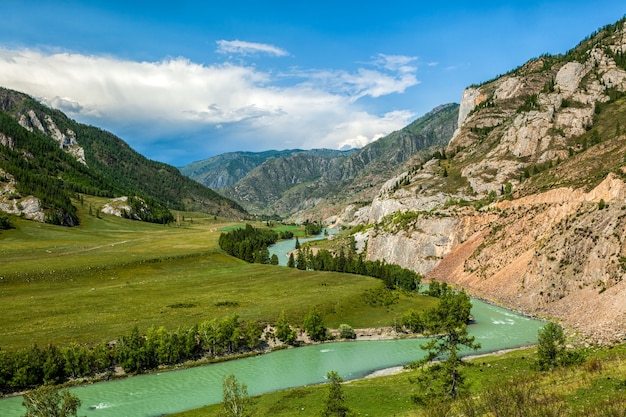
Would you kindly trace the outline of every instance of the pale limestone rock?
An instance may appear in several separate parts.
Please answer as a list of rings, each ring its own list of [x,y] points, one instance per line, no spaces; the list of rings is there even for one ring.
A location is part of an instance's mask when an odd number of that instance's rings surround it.
[[[11,149],[13,148],[14,144],[13,138],[7,136],[2,133],[0,133],[0,145],[5,146]]]
[[[556,115],[554,124],[555,128],[560,129],[564,132],[566,137],[570,137],[582,135],[586,132],[586,126],[590,126],[593,122],[593,114],[594,112],[592,107],[587,107],[583,108],[569,108],[561,109]]]
[[[549,129],[551,125],[550,121],[551,117],[549,112],[530,111],[531,112],[520,113],[515,119],[511,127],[502,135],[501,143],[507,151],[511,152],[515,157],[527,157],[533,155],[539,147],[539,141],[546,137]]]
[[[626,71],[619,68],[611,68],[602,75],[602,79],[605,84],[608,88],[616,88],[622,91],[626,91]]]
[[[555,78],[555,88],[567,97],[571,96],[579,87],[581,81],[588,71],[583,64],[576,62],[568,62],[559,70]]]
[[[20,199],[5,200],[7,199],[0,197],[0,210],[10,214],[21,216],[27,219],[42,222],[44,222],[45,217],[41,205],[40,200],[32,196],[28,196]]]
[[[468,114],[476,107],[478,99],[481,95],[479,89],[471,87],[464,90],[461,101],[459,110],[458,121],[457,125],[460,127],[463,123]]]
[[[62,133],[58,128],[50,116],[46,115],[44,119],[48,129],[48,135],[58,142],[61,149],[73,156],[77,161],[85,165],[86,165],[84,150],[77,142],[75,133],[69,129],[67,131],[67,135]]]
[[[19,122],[23,127],[32,132],[35,128],[45,135],[46,131],[41,122],[38,118],[36,114],[33,110],[29,110],[26,115],[21,115]]]
[[[32,196],[28,196],[23,198],[14,198],[17,193],[15,186],[15,180],[13,176],[1,169],[0,170],[0,211],[15,215],[22,216],[27,219],[43,222],[45,217],[39,199]]]
[[[519,161],[502,159],[486,159],[471,165],[462,170],[461,174],[466,177],[472,189],[477,192],[483,194],[487,194],[492,191],[498,192],[504,184],[510,182],[514,185],[518,183],[518,173],[523,169],[525,165]]]
[[[130,214],[131,208],[128,202],[128,196],[123,196],[121,197],[112,199],[102,207],[101,212],[105,214],[113,215],[118,217],[122,217],[122,212],[125,211]]]
[[[50,115],[45,115],[44,120],[48,129],[46,129],[33,110],[29,110],[26,114],[22,114],[17,122],[26,129],[32,132],[36,129],[42,133],[47,135],[59,143],[60,148],[74,157],[79,162],[86,165],[86,162],[84,150],[77,142],[75,132],[69,129],[67,130],[66,134],[63,134],[56,125]]]
[[[520,94],[520,92],[524,86],[523,82],[520,78],[516,77],[507,77],[501,82],[494,93],[494,99],[508,99],[516,96]]]

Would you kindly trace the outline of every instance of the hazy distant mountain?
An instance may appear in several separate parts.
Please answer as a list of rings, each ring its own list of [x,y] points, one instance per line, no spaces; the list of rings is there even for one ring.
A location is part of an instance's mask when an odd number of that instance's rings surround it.
[[[374,142],[359,150],[337,151],[324,149],[305,151],[300,150],[272,151],[258,153],[242,152],[224,154],[180,168],[181,172],[202,183],[221,190],[223,194],[237,201],[250,212],[291,216],[303,211],[305,215],[317,215],[333,206],[371,199],[383,182],[406,169],[412,162],[424,159],[436,149],[444,149],[456,128],[459,105],[449,104],[439,107],[404,128]]]
[[[296,154],[304,154],[323,157],[336,157],[345,155],[345,152],[330,150],[326,149],[305,151],[303,150],[295,149],[293,150],[281,150],[283,151],[272,150],[261,152],[232,152],[219,155],[206,159],[188,164],[180,169],[181,173],[213,189],[221,189],[233,186],[257,167],[261,165],[271,158],[288,158]]]

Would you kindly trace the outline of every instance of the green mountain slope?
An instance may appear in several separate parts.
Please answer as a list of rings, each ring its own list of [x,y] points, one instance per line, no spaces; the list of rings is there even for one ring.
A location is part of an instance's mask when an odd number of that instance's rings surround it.
[[[174,167],[158,162],[149,160],[131,149],[124,141],[112,134],[96,127],[80,124],[66,117],[62,112],[48,108],[26,95],[10,90],[0,88],[0,168],[2,172],[1,182],[6,183],[2,197],[6,211],[7,207],[18,207],[10,201],[33,196],[40,200],[44,215],[40,220],[67,225],[75,225],[77,221],[70,199],[76,197],[76,193],[111,197],[125,195],[139,195],[159,210],[174,209],[200,211],[232,217],[243,217],[247,213],[236,203],[184,176]]]

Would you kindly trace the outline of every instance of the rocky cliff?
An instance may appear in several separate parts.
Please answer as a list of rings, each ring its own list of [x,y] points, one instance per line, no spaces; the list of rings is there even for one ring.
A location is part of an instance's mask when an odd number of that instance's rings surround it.
[[[357,236],[369,259],[382,259],[422,272],[427,278],[458,284],[475,294],[534,315],[555,318],[594,341],[626,340],[626,247],[623,241],[626,231],[626,139],[621,126],[626,120],[626,58],[626,34],[623,20],[598,31],[566,54],[557,56],[542,56],[495,80],[468,88],[463,94],[458,118],[459,124],[443,155],[426,163],[414,165],[387,182],[368,206],[349,206],[336,218],[329,219],[345,225],[369,225]]]

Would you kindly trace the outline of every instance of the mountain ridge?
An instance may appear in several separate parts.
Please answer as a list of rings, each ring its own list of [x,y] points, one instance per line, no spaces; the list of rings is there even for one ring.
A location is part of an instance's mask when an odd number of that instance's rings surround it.
[[[155,211],[165,212],[170,209],[203,211],[218,215],[225,215],[233,217],[248,217],[247,213],[236,203],[185,177],[175,168],[166,164],[149,160],[131,149],[128,144],[116,136],[99,128],[78,123],[70,119],[61,112],[47,107],[25,94],[0,87],[0,168],[4,176],[0,196],[1,210],[43,221],[72,226],[78,222],[71,200],[79,193],[110,197],[136,194],[142,196],[145,203],[152,204]],[[22,209],[26,201],[33,210],[26,212]]]
[[[436,149],[444,149],[456,127],[458,104],[451,103],[439,106],[402,129],[377,140],[358,150],[340,151],[333,150],[285,151],[269,151],[252,155],[260,163],[240,177],[233,185],[220,189],[225,195],[240,203],[250,211],[291,218],[300,221],[310,218],[323,217],[333,212],[347,199],[352,203],[358,203],[372,198],[376,193],[376,189],[391,176],[401,172],[412,159],[424,160]],[[240,156],[250,157],[249,153],[232,153],[185,166],[180,170],[192,178],[207,184],[219,177],[221,171],[229,169],[229,163],[221,162],[219,166],[210,167],[211,163],[222,158],[239,157],[238,164],[244,164],[245,160]]]
[[[564,55],[537,57],[505,75],[464,90],[459,113],[459,125],[441,157],[433,159],[387,181],[372,202],[361,207],[347,207],[339,216],[327,219],[339,225],[358,226],[353,235],[368,259],[388,261],[421,272],[429,279],[457,284],[474,294],[534,316],[547,317],[561,321],[569,330],[593,342],[608,343],[626,340],[626,248],[623,237],[626,233],[626,133],[622,127],[626,120],[626,39],[625,18],[598,30]]]

